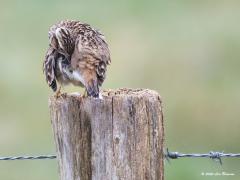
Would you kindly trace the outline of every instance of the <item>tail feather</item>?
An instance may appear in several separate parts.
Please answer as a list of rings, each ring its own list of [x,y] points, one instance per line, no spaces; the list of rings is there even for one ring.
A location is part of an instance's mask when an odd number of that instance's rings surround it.
[[[86,86],[86,88],[88,96],[91,96],[97,98],[99,97],[99,88],[97,80],[91,80],[91,82],[90,80]]]
[[[56,91],[57,89],[57,85],[55,77],[55,71],[54,73],[55,67],[55,61],[56,57],[55,57],[56,55],[55,50],[51,48],[49,48],[47,52],[43,66],[43,70],[46,78],[46,80],[49,86],[51,87],[53,91]]]
[[[55,78],[50,85],[50,86],[55,93],[57,90],[57,84]]]

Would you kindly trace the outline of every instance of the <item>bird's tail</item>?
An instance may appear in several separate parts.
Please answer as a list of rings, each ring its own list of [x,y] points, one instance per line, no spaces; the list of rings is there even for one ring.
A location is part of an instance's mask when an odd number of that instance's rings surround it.
[[[97,98],[99,98],[99,88],[98,84],[97,79],[93,79],[89,81],[86,85],[87,95],[90,96]]]

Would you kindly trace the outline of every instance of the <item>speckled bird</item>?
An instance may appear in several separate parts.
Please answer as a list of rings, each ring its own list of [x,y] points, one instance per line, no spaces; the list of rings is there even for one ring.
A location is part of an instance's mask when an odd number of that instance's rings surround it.
[[[43,68],[47,83],[58,96],[61,94],[60,91],[61,86],[65,85],[70,84],[77,86],[85,87],[88,96],[99,97],[99,88],[102,84],[105,79],[107,67],[111,62],[109,48],[104,36],[101,32],[93,28],[88,24],[79,22],[81,21],[65,20],[67,21],[62,21],[52,26],[49,31],[49,47],[46,53],[45,60],[43,64]],[[59,88],[56,86],[59,85]]]

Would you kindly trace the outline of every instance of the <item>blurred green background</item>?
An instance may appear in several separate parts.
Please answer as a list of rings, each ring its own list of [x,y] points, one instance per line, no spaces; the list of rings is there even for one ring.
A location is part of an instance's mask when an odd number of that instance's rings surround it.
[[[139,87],[154,89],[161,94],[164,108],[165,120],[166,146],[172,151],[205,153],[211,150],[238,153],[240,149],[239,139],[240,135],[240,80],[240,1],[210,0],[195,1],[185,0],[159,1],[128,0],[118,1],[60,1],[0,0],[0,50],[1,54],[0,71],[0,156],[21,155],[55,154],[55,150],[49,116],[48,103],[48,98],[52,93],[45,81],[42,71],[42,64],[48,44],[48,28],[57,21],[64,19],[73,19],[80,20],[100,29],[105,34],[111,50],[112,63],[108,71],[108,76],[104,84],[104,88]],[[240,180],[240,159],[224,159],[222,166],[208,159],[178,159],[165,164],[165,180],[187,179]],[[14,161],[0,162],[0,180],[58,180],[56,160],[46,160],[44,161]],[[201,172],[222,172],[233,173],[236,176],[218,176],[214,177],[202,176]]]

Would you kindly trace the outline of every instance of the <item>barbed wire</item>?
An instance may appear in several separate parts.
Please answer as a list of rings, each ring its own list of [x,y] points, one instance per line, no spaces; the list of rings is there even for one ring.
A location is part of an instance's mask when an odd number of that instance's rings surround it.
[[[0,157],[0,161],[4,161],[11,160],[11,161],[14,160],[41,160],[52,159],[56,159],[56,155],[40,155],[38,156],[14,156],[4,157]]]
[[[211,151],[208,153],[203,154],[195,153],[186,154],[177,152],[171,152],[167,149],[165,153],[163,154],[165,154],[165,158],[169,161],[169,159],[177,159],[186,157],[195,158],[210,158],[214,160],[217,160],[222,166],[222,159],[220,158],[227,157],[240,157],[240,153],[235,153],[237,154],[232,153],[228,153],[220,152]]]
[[[237,154],[232,153],[228,153],[213,151],[208,152],[210,153],[202,153],[204,154],[196,153],[192,153],[186,154],[188,153],[170,152],[167,147],[167,149],[164,153],[164,155],[168,162],[171,159],[188,158],[209,158],[215,160],[217,160],[222,166],[222,159],[220,158],[227,157],[227,158],[232,157],[230,158],[240,157],[240,153],[235,153]],[[5,161],[22,160],[40,160],[55,159],[57,158],[56,155],[40,155],[36,156],[16,156],[0,157],[0,161]]]

